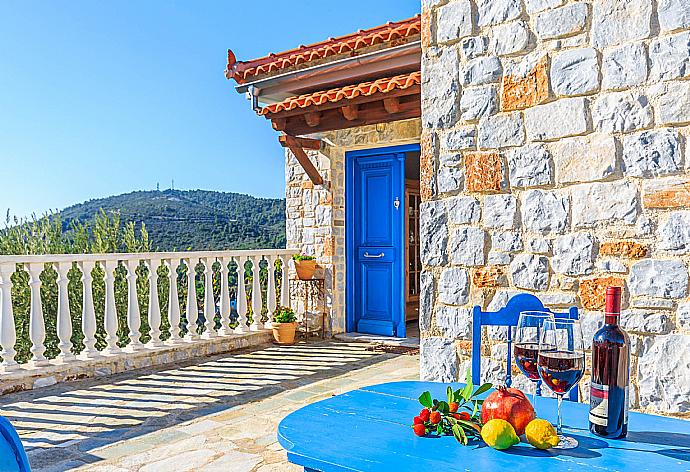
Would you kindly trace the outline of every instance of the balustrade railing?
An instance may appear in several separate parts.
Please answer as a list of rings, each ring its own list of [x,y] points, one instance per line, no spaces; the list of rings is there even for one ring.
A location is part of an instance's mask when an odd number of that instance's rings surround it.
[[[25,359],[30,366],[39,367],[49,364],[49,360],[64,362],[135,351],[270,328],[270,315],[278,305],[289,306],[288,279],[285,274],[292,250],[270,250],[136,253],[130,254],[81,254],[0,256],[0,371],[10,372],[19,368]],[[18,342],[23,353],[18,357]]]

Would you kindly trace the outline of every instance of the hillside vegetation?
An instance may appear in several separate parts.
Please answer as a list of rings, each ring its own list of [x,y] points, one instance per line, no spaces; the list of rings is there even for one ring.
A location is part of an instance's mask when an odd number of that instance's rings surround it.
[[[140,191],[89,201],[66,208],[59,213],[64,229],[68,230],[74,222],[90,223],[102,208],[106,213],[118,212],[122,221],[135,223],[138,228],[144,223],[154,250],[162,251],[181,250],[203,250],[277,248],[285,247],[285,201],[281,199],[264,199],[241,194],[199,190],[184,191],[176,190]]]

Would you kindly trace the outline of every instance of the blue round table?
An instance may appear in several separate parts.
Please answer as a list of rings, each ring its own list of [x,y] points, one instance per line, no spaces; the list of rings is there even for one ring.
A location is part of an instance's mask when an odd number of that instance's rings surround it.
[[[289,461],[311,471],[367,471],[422,472],[427,470],[442,471],[479,471],[493,472],[504,470],[537,472],[592,471],[690,471],[690,421],[631,412],[629,420],[630,431],[624,440],[609,440],[590,434],[588,430],[588,405],[563,401],[563,417],[566,433],[580,441],[577,449],[540,451],[523,442],[505,451],[496,451],[480,443],[463,447],[452,437],[416,437],[411,430],[412,419],[422,409],[417,399],[423,391],[429,390],[434,398],[445,399],[447,384],[424,382],[396,382],[367,387],[330,398],[304,407],[283,419],[278,428],[278,440],[287,452]],[[539,398],[538,416],[554,422],[556,418],[556,399]],[[455,390],[463,384],[452,384]]]

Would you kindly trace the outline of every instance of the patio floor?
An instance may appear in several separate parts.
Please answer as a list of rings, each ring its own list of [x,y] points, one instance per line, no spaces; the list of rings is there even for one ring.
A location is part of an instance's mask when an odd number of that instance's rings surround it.
[[[276,426],[285,415],[305,405],[361,386],[390,381],[418,378],[419,356],[379,352],[367,344],[335,341],[318,341],[287,347],[269,346],[258,350],[240,351],[167,368],[138,371],[104,378],[58,385],[38,390],[7,395],[0,399],[0,415],[6,416],[20,432],[34,471],[88,470],[93,471],[257,471],[263,472],[301,470],[286,463],[286,455],[276,441]]]

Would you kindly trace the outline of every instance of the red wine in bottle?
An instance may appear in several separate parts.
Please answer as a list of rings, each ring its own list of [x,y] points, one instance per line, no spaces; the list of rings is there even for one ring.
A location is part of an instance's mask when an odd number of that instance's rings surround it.
[[[610,438],[622,438],[626,436],[628,423],[628,405],[630,366],[629,336],[619,325],[621,298],[621,287],[607,287],[606,298],[605,325],[594,334],[592,346],[592,371],[590,393],[590,405],[589,420],[591,432],[600,436]]]

